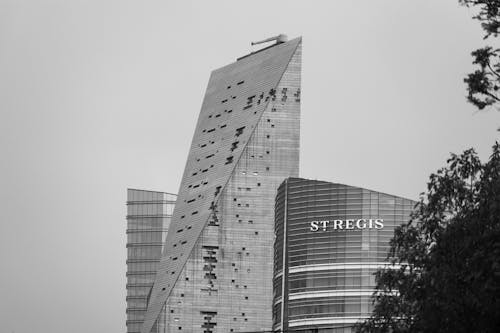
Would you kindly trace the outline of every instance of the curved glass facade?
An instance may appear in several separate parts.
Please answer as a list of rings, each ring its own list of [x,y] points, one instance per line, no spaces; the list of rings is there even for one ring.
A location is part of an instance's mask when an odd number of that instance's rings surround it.
[[[351,332],[352,325],[372,312],[370,298],[374,288],[374,272],[384,264],[395,227],[407,221],[415,203],[414,201],[357,187],[320,181],[295,178],[289,178],[279,187],[276,199],[275,214],[274,285],[273,322],[275,330],[281,330],[308,332]]]

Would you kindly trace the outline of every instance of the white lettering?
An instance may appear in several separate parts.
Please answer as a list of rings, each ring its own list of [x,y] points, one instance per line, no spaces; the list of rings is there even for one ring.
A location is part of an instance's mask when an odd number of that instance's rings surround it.
[[[314,232],[318,230],[318,221],[311,221],[310,224],[310,231],[313,231]]]
[[[383,219],[376,219],[375,222],[375,228],[378,229],[382,229],[384,227],[383,223]]]
[[[323,229],[323,231],[326,231],[327,226],[330,221],[326,220],[325,221],[321,221]]]
[[[366,227],[366,220],[364,219],[358,219],[356,222],[356,227],[359,229],[365,229]]]
[[[338,219],[334,220],[310,221],[310,231],[317,232],[320,228],[324,231],[327,231],[329,223],[333,222],[333,230],[339,230],[368,229],[384,229],[384,219],[349,219],[343,220]]]
[[[344,229],[343,228],[342,226],[343,222],[342,220],[334,220],[334,230],[340,229]]]

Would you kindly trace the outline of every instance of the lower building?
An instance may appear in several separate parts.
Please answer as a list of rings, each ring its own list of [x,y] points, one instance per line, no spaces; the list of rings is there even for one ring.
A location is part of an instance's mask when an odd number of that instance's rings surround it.
[[[142,325],[147,307],[149,297],[156,275],[171,217],[177,196],[169,193],[131,189],[127,189],[127,196],[127,294],[126,298],[127,304],[127,333],[134,333],[139,332]]]
[[[415,201],[362,188],[322,181],[293,178],[289,178],[280,185],[277,193],[275,205],[275,229],[276,239],[274,248],[273,313],[273,329],[278,332],[315,332],[319,333],[334,332],[351,332],[354,324],[370,315],[372,310],[371,298],[375,285],[374,274],[377,269],[385,265],[390,240],[393,236],[395,227],[407,222]]]

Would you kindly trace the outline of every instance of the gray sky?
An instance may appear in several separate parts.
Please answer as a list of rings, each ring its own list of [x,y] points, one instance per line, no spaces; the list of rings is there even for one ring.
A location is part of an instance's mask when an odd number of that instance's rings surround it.
[[[473,106],[466,103],[463,76],[472,69],[470,51],[484,44],[479,24],[471,19],[472,11],[458,6],[457,0],[331,1],[309,1],[50,1],[0,0],[0,185],[1,201],[0,218],[0,332],[76,332],[125,332],[125,204],[127,187],[177,192],[210,71],[231,62],[252,50],[250,42],[285,32],[291,38],[303,35],[303,58],[301,156],[301,176],[361,186],[414,199],[424,190],[429,174],[443,165],[450,153],[474,147],[485,159],[499,134],[500,112],[476,112]]]

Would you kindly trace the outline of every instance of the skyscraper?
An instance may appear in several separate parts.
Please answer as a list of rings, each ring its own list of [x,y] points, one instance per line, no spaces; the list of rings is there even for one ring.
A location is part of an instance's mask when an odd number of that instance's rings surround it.
[[[371,299],[375,286],[375,271],[379,268],[385,266],[390,240],[393,236],[395,227],[408,222],[410,213],[416,202],[403,198],[362,188],[322,181],[293,178],[289,178],[279,187],[276,199],[276,227],[274,289],[274,330],[288,332],[295,331],[305,333],[350,333],[355,323],[371,315]]]
[[[208,85],[189,153],[158,273],[151,295],[142,333],[180,331],[209,333],[218,332],[239,332],[272,328],[272,293],[274,218],[274,199],[277,187],[286,177],[298,176],[299,164],[300,79],[301,71],[301,38],[278,43],[240,58],[235,62],[212,72]]]
[[[239,332],[272,328],[272,283],[273,261],[274,199],[277,187],[286,177],[299,175],[300,76],[301,72],[301,37],[287,42],[279,41],[273,45],[240,58],[235,62],[212,72],[194,134],[160,265],[151,295],[142,333],[182,331],[211,333],[216,332]]]
[[[162,192],[128,189],[127,194],[127,296],[127,323],[127,333],[139,333],[143,322],[147,307],[147,300],[153,284],[160,260],[163,246],[165,240],[176,199],[176,195]]]

